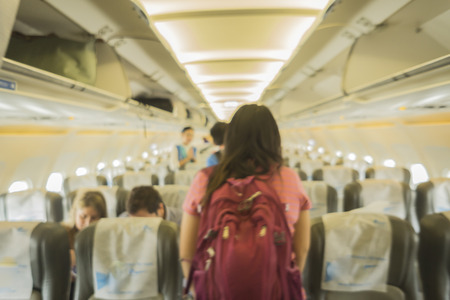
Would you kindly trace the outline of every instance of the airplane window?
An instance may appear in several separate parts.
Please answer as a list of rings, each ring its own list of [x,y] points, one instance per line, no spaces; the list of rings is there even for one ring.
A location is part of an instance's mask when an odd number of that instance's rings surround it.
[[[77,176],[82,176],[88,174],[88,172],[87,168],[83,167],[81,167],[77,169],[75,173],[76,173]]]
[[[354,161],[356,160],[356,154],[354,153],[349,153],[347,157],[349,160]]]
[[[10,193],[14,192],[23,191],[28,189],[31,187],[29,183],[26,181],[16,181],[12,183],[8,189],[9,194]]]
[[[391,159],[388,159],[384,161],[383,164],[384,166],[389,167],[395,167],[396,165],[395,161]]]
[[[411,165],[410,169],[412,180],[412,184],[416,185],[422,182],[425,182],[429,180],[429,177],[427,172],[425,168],[422,164],[414,164],[412,165]]]
[[[364,160],[367,164],[371,165],[373,162],[373,157],[366,155],[368,156],[364,156]]]
[[[58,193],[62,191],[63,181],[63,176],[62,174],[58,172],[53,172],[55,173],[51,173],[47,180],[46,189],[48,191],[54,192],[58,192]]]
[[[101,162],[97,164],[97,170],[99,170],[99,171],[104,169],[106,166],[107,165],[103,162]]]
[[[447,170],[444,170],[443,175],[444,173],[444,177],[450,178],[450,170],[449,169],[445,169]]]

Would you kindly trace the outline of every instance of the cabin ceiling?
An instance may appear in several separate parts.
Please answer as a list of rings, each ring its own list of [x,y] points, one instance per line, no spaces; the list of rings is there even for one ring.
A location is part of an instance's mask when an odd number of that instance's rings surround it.
[[[14,30],[29,35],[44,35],[53,34],[73,40],[84,40],[94,37],[110,45],[121,58],[131,90],[130,98],[142,95],[180,99],[191,107],[197,107],[210,116],[227,119],[238,104],[253,102],[261,103],[270,107],[279,121],[287,126],[315,126],[399,116],[449,112],[450,92],[448,77],[450,58],[450,2],[446,0],[329,0],[315,1],[315,6],[310,6],[311,1],[281,0],[230,1],[134,0],[85,0],[71,1],[49,0],[22,0]]]

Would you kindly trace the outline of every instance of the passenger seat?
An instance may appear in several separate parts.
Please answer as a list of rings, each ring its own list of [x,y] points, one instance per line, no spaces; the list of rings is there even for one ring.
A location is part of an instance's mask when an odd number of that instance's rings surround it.
[[[90,187],[94,187],[103,185],[107,185],[107,182],[106,177],[99,175],[97,176],[93,174],[85,174],[87,175],[79,176],[72,176],[65,178],[64,182],[63,183],[64,192],[66,196],[71,192],[80,188]]]
[[[406,220],[410,220],[411,190],[408,184],[396,180],[380,179],[367,179],[362,181],[358,181],[347,184],[344,190],[344,211],[347,211],[355,209],[361,209],[368,212],[374,212],[392,215]]]
[[[5,193],[0,195],[0,221],[39,221],[60,222],[64,219],[63,199],[61,195],[57,193],[47,191],[43,189],[31,189],[28,190],[10,193]]]
[[[401,167],[390,167],[380,166],[376,166],[374,167],[368,168],[365,173],[365,177],[369,179],[369,178],[374,179],[392,179],[409,184],[411,175],[409,170],[405,168]]]
[[[326,182],[329,185],[336,189],[338,197],[338,204],[337,211],[343,211],[343,194],[346,184],[350,183],[357,180],[359,176],[358,171],[348,167],[338,165],[336,166],[324,166],[320,169],[315,170],[313,174],[313,180],[317,181],[317,180]]]
[[[450,299],[450,211],[440,213],[430,214],[423,217],[420,222],[420,234],[419,253],[418,257],[424,295],[425,300],[446,300]]]
[[[324,299],[333,300],[419,300],[418,284],[414,262],[417,252],[415,232],[409,223],[396,217],[377,214],[369,214],[344,212],[331,214],[324,216],[317,222],[311,226],[311,244],[304,273],[304,286],[307,292],[309,300],[320,300]],[[368,240],[375,244],[391,241],[388,254],[389,260],[386,272],[386,291],[375,290],[362,284],[346,284],[345,279],[356,270],[371,277],[375,272],[377,263],[384,261],[375,257],[360,257],[368,254],[358,252],[360,246],[364,246]],[[326,245],[327,239],[323,218],[333,216],[335,223],[344,224],[334,234],[334,240],[339,241],[356,227],[360,229],[350,233],[351,240],[360,242],[353,245],[346,244],[343,248],[338,245]],[[325,250],[327,246],[335,250],[344,248],[349,250],[349,256],[341,256],[345,259],[336,264],[336,260],[325,261]],[[342,284],[337,288],[329,289],[323,288],[324,282],[329,283],[336,275],[342,276]],[[377,231],[370,228],[369,224],[384,224],[383,219],[390,223],[390,231]],[[346,291],[353,288],[361,289],[357,291]],[[365,260],[370,261],[368,265],[364,264]],[[361,259],[363,263],[355,265]],[[357,282],[362,277],[356,276]]]
[[[141,269],[154,263],[141,263],[142,254],[135,257],[130,253],[143,251],[148,254],[154,246],[156,250],[156,273],[150,274],[148,284],[152,284],[150,277],[157,278],[157,296],[144,299],[158,299],[171,300],[180,299],[181,293],[181,270],[178,257],[177,231],[173,223],[161,220],[158,228],[155,232],[153,224],[158,218],[135,218],[103,219],[91,225],[79,233],[76,238],[75,247],[77,263],[78,276],[75,289],[75,300],[100,299],[95,293],[102,288],[111,289],[115,293],[110,297],[100,297],[104,299],[118,299],[116,292],[120,294],[122,285],[133,281],[134,274],[138,275]],[[95,261],[95,246],[110,250],[113,256],[117,258],[108,265],[110,270],[100,278],[103,282],[95,281],[94,273]],[[106,239],[109,245],[98,245],[94,243],[96,231],[104,224],[110,224],[112,230],[103,229],[101,236],[107,235]],[[156,240],[156,245],[143,243],[148,238]],[[130,296],[128,299],[142,298]],[[129,230],[130,226],[135,229]],[[136,228],[143,228],[137,231]]]
[[[438,213],[450,210],[450,178],[434,178],[426,182],[419,184],[416,189],[416,212],[419,222],[425,215],[429,214]]]
[[[67,232],[62,226],[56,223],[11,222],[0,222],[0,232],[8,231],[15,228],[17,232],[23,233],[30,229],[32,230],[30,235],[29,246],[25,249],[23,245],[13,245],[14,253],[19,253],[23,251],[29,252],[26,254],[19,254],[15,257],[21,257],[21,255],[29,255],[31,272],[32,286],[32,292],[30,300],[68,300],[70,291],[70,267],[69,240]],[[0,248],[0,260],[9,259],[10,264],[15,262],[11,256],[11,253],[3,253],[9,248],[5,245]],[[15,272],[14,264],[7,267],[2,267],[2,275],[7,275],[8,270]],[[21,265],[22,270],[27,267],[26,263]],[[2,291],[0,291],[0,299],[11,299],[9,298],[2,298]],[[26,281],[26,275],[19,279]],[[7,241],[3,240],[0,242],[4,243]]]
[[[336,212],[338,203],[337,194],[336,190],[332,187],[323,181],[303,181],[302,184],[305,189],[305,191],[312,203],[312,207],[310,210],[310,217],[311,219],[322,216],[327,213]]]

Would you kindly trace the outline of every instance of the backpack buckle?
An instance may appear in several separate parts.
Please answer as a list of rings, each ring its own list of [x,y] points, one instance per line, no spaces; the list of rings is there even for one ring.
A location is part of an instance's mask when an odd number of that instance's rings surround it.
[[[204,239],[214,239],[218,234],[218,232],[212,229],[210,229],[206,234],[204,237]]]
[[[281,245],[285,243],[286,243],[286,235],[284,231],[280,232],[274,232],[274,241],[275,245]]]
[[[255,192],[255,193],[245,200],[239,203],[238,207],[237,208],[238,212],[242,213],[247,211],[251,209],[253,202],[253,200],[257,197],[263,193],[260,191]]]

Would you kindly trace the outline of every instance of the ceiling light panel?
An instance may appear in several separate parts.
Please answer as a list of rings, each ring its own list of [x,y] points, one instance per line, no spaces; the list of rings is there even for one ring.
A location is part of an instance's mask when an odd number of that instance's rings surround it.
[[[332,0],[230,0],[226,1],[200,0],[144,0],[143,3],[150,17],[150,22],[168,49],[185,70],[193,84],[197,86],[203,96],[220,119],[224,111],[230,112],[235,103],[253,102],[259,100],[264,90],[276,77],[285,64],[297,49],[302,39],[311,27],[317,24],[317,19]]]
[[[246,81],[253,80],[270,83],[283,65],[283,61],[255,61],[239,60],[237,61],[231,61],[211,62],[195,64],[186,64],[185,67],[193,82],[197,84],[201,83],[219,81],[228,81],[232,80],[239,81]]]
[[[315,20],[315,16],[310,16],[283,14],[258,14],[254,15],[249,11],[249,15],[233,14],[222,16],[213,16],[209,17],[204,15],[179,19],[159,20],[154,21],[155,26],[169,44],[180,63],[184,64],[194,62],[217,60],[255,59],[269,59],[285,61],[289,59],[301,38]]]
[[[225,1],[215,0],[197,0],[193,1],[179,0],[144,0],[142,1],[150,16],[151,15],[171,14],[190,11],[206,11],[229,10],[233,10],[237,9],[240,10],[252,8],[255,9],[277,9],[281,8],[290,9],[306,9],[323,10],[328,4],[329,0],[247,0],[244,1],[240,0],[229,0]]]

